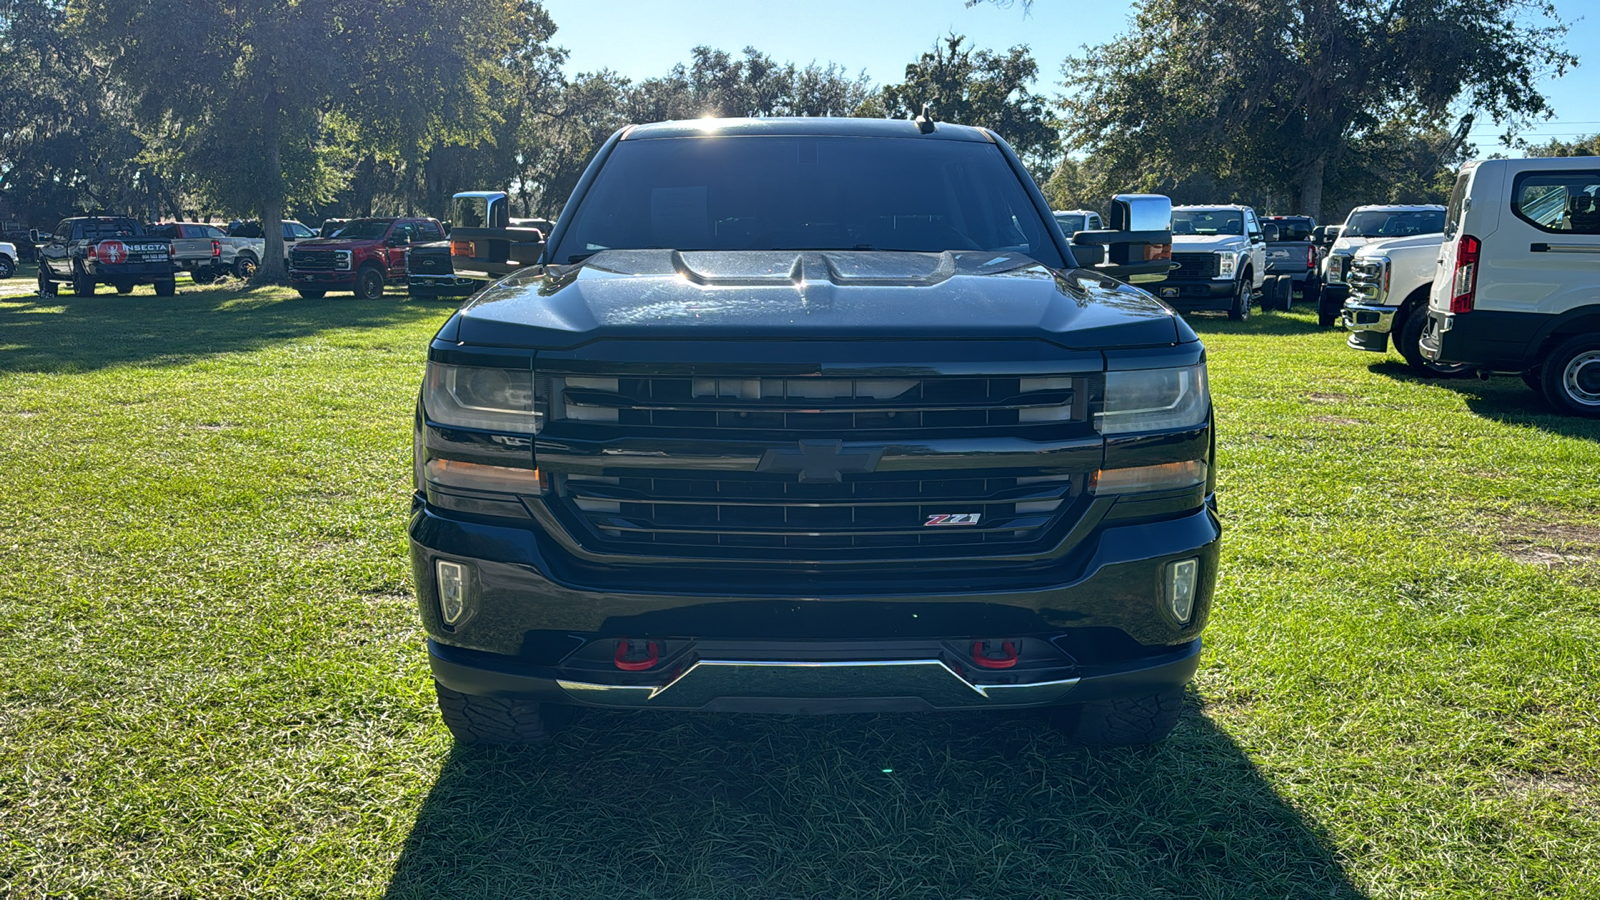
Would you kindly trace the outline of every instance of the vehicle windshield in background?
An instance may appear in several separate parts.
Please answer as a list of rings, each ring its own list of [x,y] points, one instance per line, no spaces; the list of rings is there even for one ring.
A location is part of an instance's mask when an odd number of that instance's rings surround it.
[[[1080,214],[1074,215],[1055,215],[1054,217],[1064,234],[1069,236],[1077,232],[1087,230],[1086,217]]]
[[[1292,219],[1273,219],[1269,221],[1279,226],[1279,241],[1311,241],[1312,220],[1308,218],[1294,218]]]
[[[381,238],[389,231],[391,223],[383,221],[356,221],[344,225],[335,233],[334,237],[350,240],[360,240]]]
[[[1349,217],[1341,237],[1395,237],[1443,232],[1445,217],[1445,210],[1423,210],[1419,211],[1385,212],[1376,211],[1354,213]]]
[[[997,146],[986,142],[908,138],[709,136],[702,138],[620,141],[604,164],[552,259],[567,264],[607,249],[989,251],[1022,254],[1051,267],[1065,264],[1045,221]]]
[[[1244,222],[1242,213],[1237,210],[1190,210],[1174,209],[1172,215],[1172,234],[1177,235],[1244,235]]]
[[[296,239],[305,239],[318,236],[308,228],[302,224],[297,222],[284,222],[283,226],[285,233],[285,237],[290,237]]]
[[[130,219],[105,219],[103,220],[87,220],[82,223],[82,234],[85,239],[120,237],[137,237],[144,236],[144,231],[138,223]]]

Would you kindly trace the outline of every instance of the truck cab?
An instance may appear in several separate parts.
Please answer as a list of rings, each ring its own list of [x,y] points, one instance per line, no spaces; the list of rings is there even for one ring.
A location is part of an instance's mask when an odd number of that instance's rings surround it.
[[[1172,262],[1178,264],[1159,289],[1159,297],[1180,311],[1226,311],[1230,319],[1240,320],[1248,318],[1255,297],[1265,285],[1266,259],[1266,240],[1261,223],[1252,207],[1236,205],[1178,206],[1172,210]]]

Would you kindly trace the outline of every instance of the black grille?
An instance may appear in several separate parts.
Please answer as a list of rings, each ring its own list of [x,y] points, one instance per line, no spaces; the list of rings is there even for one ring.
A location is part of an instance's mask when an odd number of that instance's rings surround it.
[[[450,256],[446,253],[429,253],[413,250],[407,256],[408,271],[429,274],[453,274],[453,266]]]
[[[1086,474],[1021,477],[991,472],[930,474],[920,478],[901,473],[846,475],[839,482],[803,482],[791,475],[666,471],[647,471],[615,477],[569,475],[556,479],[557,505],[581,542],[603,552],[700,557],[802,558],[819,550],[871,558],[891,549],[895,556],[937,557],[953,551],[978,556],[1020,552],[1043,540],[1083,491]]]
[[[329,250],[294,250],[291,255],[291,267],[295,269],[329,271],[334,270],[336,265],[335,251]]]
[[[940,437],[1009,434],[1037,436],[1046,430],[1054,437],[1087,429],[1091,386],[1089,376],[973,377],[947,376],[910,378],[744,377],[540,375],[540,391],[551,405],[552,423],[570,422],[570,427],[613,428],[626,436],[652,433],[781,434],[788,437],[824,435],[856,440],[921,432]]]
[[[1191,253],[1173,252],[1172,261],[1177,264],[1178,268],[1170,273],[1169,277],[1208,278],[1216,276],[1218,272],[1219,258],[1217,254],[1208,252],[1198,253]]]

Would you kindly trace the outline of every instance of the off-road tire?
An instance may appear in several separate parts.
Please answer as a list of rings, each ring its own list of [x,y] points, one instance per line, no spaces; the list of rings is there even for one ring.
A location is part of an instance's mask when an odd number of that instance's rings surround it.
[[[1057,723],[1073,740],[1087,745],[1118,746],[1156,743],[1167,737],[1179,720],[1184,703],[1183,688],[1174,688],[1151,696],[1098,700],[1056,710]]]
[[[307,299],[321,299],[326,295],[326,290],[315,290],[301,289],[297,291],[301,297]]]
[[[156,296],[167,297],[176,296],[176,286],[175,279],[158,280],[154,282],[154,288]]]
[[[1228,319],[1235,321],[1241,321],[1249,319],[1252,303],[1252,291],[1248,271],[1237,283],[1233,302],[1228,312]]]
[[[6,279],[12,276],[15,271],[15,263],[8,255],[0,254],[0,279]]]
[[[457,742],[465,744],[535,744],[547,742],[558,728],[553,724],[552,707],[533,701],[477,696],[458,693],[435,682],[438,704],[443,720]]]
[[[74,294],[78,296],[93,296],[96,286],[96,281],[86,273],[75,270],[72,279],[72,289]]]
[[[1571,337],[1555,347],[1545,358],[1539,368],[1542,391],[1548,402],[1560,412],[1565,414],[1593,418],[1600,417],[1600,333],[1588,333]]]
[[[361,270],[357,273],[354,294],[357,299],[368,300],[377,300],[383,296],[385,281],[383,273],[379,269],[369,267]]]
[[[58,285],[47,276],[45,264],[41,261],[38,273],[38,292],[41,297],[52,297],[57,295]]]
[[[233,274],[240,279],[247,280],[254,276],[258,268],[258,262],[251,254],[241,254],[235,257],[232,267]]]
[[[1466,375],[1471,367],[1464,364],[1443,364],[1430,361],[1422,357],[1419,342],[1428,318],[1426,308],[1412,308],[1400,323],[1400,327],[1391,337],[1396,350],[1404,357],[1409,368],[1413,373],[1427,377],[1450,378]]]

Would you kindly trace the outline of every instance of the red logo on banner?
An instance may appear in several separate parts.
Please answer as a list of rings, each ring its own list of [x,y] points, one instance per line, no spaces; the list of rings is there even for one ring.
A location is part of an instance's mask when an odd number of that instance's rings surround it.
[[[100,242],[96,249],[98,258],[104,263],[113,264],[120,264],[128,258],[127,248],[122,242],[114,240]]]

